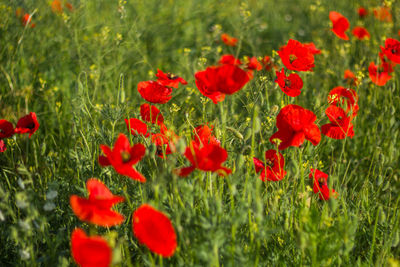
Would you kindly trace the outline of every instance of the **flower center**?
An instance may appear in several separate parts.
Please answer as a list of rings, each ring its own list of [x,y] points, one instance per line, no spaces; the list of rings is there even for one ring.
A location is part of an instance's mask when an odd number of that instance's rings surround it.
[[[295,54],[291,54],[290,53],[289,58],[290,63],[291,63],[297,59],[297,56]]]
[[[338,116],[338,120],[342,120],[344,118],[342,116]]]
[[[291,80],[287,79],[285,79],[285,87],[290,87],[291,85]]]
[[[267,166],[272,167],[274,166],[272,165],[274,165],[272,161],[268,159],[266,159],[266,162],[265,162]]]
[[[0,129],[0,134],[5,134],[5,131],[2,129]]]
[[[34,129],[35,128],[35,124],[32,122],[30,123],[25,127],[29,129]]]
[[[130,153],[127,151],[122,151],[121,153],[120,151],[121,158],[123,163],[126,163],[130,161],[131,157]]]
[[[175,76],[177,75],[170,73],[168,73],[166,74],[169,79],[174,80],[178,78],[178,76]]]
[[[397,54],[397,50],[393,48],[391,51],[392,54]]]
[[[325,185],[326,182],[324,178],[320,178],[319,177],[318,182],[320,188],[324,185]]]

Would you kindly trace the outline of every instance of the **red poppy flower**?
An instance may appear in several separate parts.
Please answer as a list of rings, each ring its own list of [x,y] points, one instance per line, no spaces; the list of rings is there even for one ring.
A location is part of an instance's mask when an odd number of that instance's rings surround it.
[[[175,252],[177,245],[177,237],[174,229],[171,222],[167,216],[163,213],[146,204],[142,204],[133,214],[132,219],[132,223],[133,233],[140,243],[146,245],[151,251],[164,257],[171,257]]]
[[[265,56],[262,60],[262,63],[265,69],[265,70],[270,71],[271,71],[273,67],[276,71],[278,68],[279,67],[275,64],[273,59],[269,56]]]
[[[354,136],[353,125],[351,122],[352,118],[351,116],[347,116],[346,112],[340,107],[334,105],[330,105],[325,112],[329,119],[331,123],[327,124],[321,126],[321,132],[325,135],[331,138],[336,139],[343,139],[347,137],[347,136],[351,138]]]
[[[206,70],[195,73],[196,85],[200,92],[205,96],[209,98],[216,104],[221,101],[225,98],[225,94],[232,94],[240,90],[251,79],[249,73],[243,70],[239,66],[229,64],[225,64],[221,66],[216,66],[208,67]]]
[[[194,141],[197,142],[200,146],[204,144],[211,144],[220,145],[220,141],[212,134],[213,128],[212,124],[210,127],[207,125],[202,125],[197,127],[196,127],[193,132],[194,132]]]
[[[314,122],[316,118],[315,114],[311,111],[304,108],[298,105],[290,104],[281,109],[277,117],[276,122],[278,132],[274,133],[269,139],[271,143],[276,144],[276,139],[280,139],[280,143],[278,148],[281,150],[285,149],[290,146],[294,146],[298,147],[303,144],[305,139],[309,140],[313,145],[317,145],[320,141],[321,137],[320,131],[318,127]]]
[[[238,41],[238,39],[230,36],[231,35],[229,35],[225,33],[221,34],[221,40],[228,46],[236,46],[236,45]]]
[[[275,81],[279,86],[283,92],[289,96],[294,97],[298,96],[301,92],[301,90],[303,86],[303,82],[299,75],[294,73],[293,73],[288,76],[286,76],[284,72],[284,68],[282,68],[281,72],[278,71],[276,72],[277,78]]]
[[[389,64],[385,63],[382,63],[380,67],[376,66],[374,62],[371,62],[368,68],[369,74],[369,76],[372,82],[379,86],[384,86],[391,78],[391,76],[389,74]]]
[[[0,139],[0,153],[1,153],[5,152],[7,148],[3,140]]]
[[[73,10],[74,12],[74,8],[72,4],[68,2],[67,3],[66,1],[65,6],[68,10],[72,12]]]
[[[225,149],[215,144],[204,144],[200,145],[195,141],[191,141],[190,145],[186,149],[184,155],[187,159],[191,162],[192,166],[182,168],[177,170],[177,174],[184,177],[187,176],[195,170],[196,168],[200,170],[205,171],[217,172],[219,176],[224,176],[231,173],[230,169],[220,165],[227,160],[228,155]]]
[[[248,63],[247,64],[247,69],[252,70],[260,71],[262,69],[262,65],[261,64],[257,59],[256,57],[251,57],[253,58],[250,58]]]
[[[318,54],[322,53],[321,52],[321,50],[317,49],[314,43],[313,42],[309,42],[311,43],[307,43],[303,45],[306,46],[313,55]]]
[[[17,18],[21,18],[25,12],[23,8],[22,7],[18,7],[15,12],[15,14]]]
[[[92,178],[87,181],[87,189],[89,192],[89,197],[88,199],[73,195],[70,198],[70,204],[73,211],[76,216],[82,221],[88,222],[99,226],[108,227],[117,225],[122,224],[124,220],[124,216],[119,213],[112,210],[111,209],[112,206],[120,202],[124,201],[124,198],[119,196],[114,196],[108,188],[100,181],[96,179]]]
[[[367,29],[366,29],[363,27],[357,26],[353,28],[352,33],[357,39],[361,40],[365,39],[369,39],[370,38],[370,34]]]
[[[131,119],[125,119],[125,122],[127,126],[128,130],[130,130],[132,135],[142,135],[146,137],[149,137],[150,133],[148,131],[147,124],[138,119],[134,118],[129,118]]]
[[[145,153],[145,149],[144,145],[140,144],[136,144],[131,147],[128,139],[125,135],[121,133],[118,138],[112,150],[108,146],[104,145],[100,145],[100,147],[105,155],[106,156],[99,156],[99,161],[100,165],[104,167],[112,165],[117,172],[122,175],[127,176],[133,179],[141,182],[145,182],[146,178],[140,173],[134,169],[132,165],[136,164],[141,160]]]
[[[164,118],[159,109],[156,107],[152,105],[145,103],[140,106],[140,111],[141,117],[143,121],[150,122],[153,124],[157,124],[159,125],[163,123],[164,122]]]
[[[39,123],[38,123],[36,114],[34,112],[30,112],[29,114],[19,119],[16,126],[15,131],[15,133],[20,134],[29,133],[29,138],[31,137],[33,133],[35,133],[39,127]]]
[[[227,55],[222,55],[218,63],[222,65],[226,64],[233,65],[240,65],[243,63],[238,59],[234,57],[234,56],[230,54],[225,54]]]
[[[296,40],[290,39],[287,44],[279,49],[278,53],[283,63],[287,69],[297,71],[311,71],[314,66],[314,56],[309,49],[310,48]]]
[[[168,129],[164,124],[160,125],[160,133],[156,133],[151,135],[151,140],[157,147],[157,155],[162,158],[164,157],[164,152],[166,156],[176,151],[176,149],[175,145],[177,142],[179,138],[173,131],[169,129]]]
[[[336,36],[344,40],[349,40],[349,38],[345,32],[346,31],[349,29],[350,25],[348,19],[338,12],[334,11],[332,11],[329,13],[329,17],[333,25],[332,29],[331,30]]]
[[[34,23],[32,23],[32,15],[31,15],[27,13],[21,18],[21,22],[23,26],[30,25],[31,28],[33,28],[37,25]]]
[[[344,78],[347,82],[348,84],[356,86],[358,85],[358,80],[354,73],[351,71],[347,69],[346,69],[344,73]]]
[[[330,92],[328,96],[328,103],[332,105],[338,105],[345,104],[347,105],[346,112],[347,113],[351,112],[353,115],[353,117],[357,115],[359,108],[357,101],[358,103],[358,96],[355,90],[340,86],[333,88]]]
[[[378,7],[380,8],[375,8],[373,11],[375,18],[381,21],[388,22],[392,22],[392,16],[388,7]]]
[[[381,49],[384,54],[389,60],[397,64],[400,64],[400,41],[391,38],[387,38],[385,41],[385,48],[381,47]]]
[[[76,228],[73,232],[71,236],[71,247],[72,255],[75,261],[79,266],[84,267],[106,267],[110,266],[112,258],[112,251],[106,240],[100,236],[96,236],[88,237],[82,229]]]
[[[153,103],[159,103],[163,104],[168,102],[172,97],[171,95],[172,91],[172,88],[155,81],[143,81],[138,83],[138,91],[143,98],[147,101]]]
[[[311,169],[311,172],[309,176],[310,179],[313,179],[313,189],[314,193],[318,195],[321,200],[328,200],[331,196],[335,198],[337,198],[337,192],[333,189],[329,189],[327,184],[328,174],[322,172],[317,169]]]
[[[360,18],[363,18],[367,16],[368,14],[368,13],[367,9],[363,7],[359,7],[358,10],[358,14]]]
[[[52,11],[55,13],[58,13],[59,14],[63,12],[63,10],[62,5],[60,0],[53,0],[51,4]]]
[[[255,167],[256,173],[262,172],[261,173],[259,178],[263,181],[279,181],[283,179],[286,174],[286,171],[284,171],[284,166],[285,162],[282,154],[273,149],[271,149],[265,152],[265,162],[262,161],[254,157],[253,159]]]
[[[13,124],[8,121],[3,119],[1,120],[0,121],[0,139],[11,137],[13,134],[14,136],[14,129]]]
[[[156,77],[158,78],[157,81],[159,83],[165,86],[176,88],[178,88],[180,82],[182,85],[186,85],[187,83],[184,79],[171,73],[165,73],[158,69],[157,72]]]

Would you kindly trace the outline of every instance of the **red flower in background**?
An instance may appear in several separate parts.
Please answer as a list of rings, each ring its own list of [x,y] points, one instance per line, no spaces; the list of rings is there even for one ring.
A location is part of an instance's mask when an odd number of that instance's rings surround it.
[[[333,25],[333,26],[331,30],[336,36],[344,40],[349,40],[349,38],[345,32],[349,29],[350,25],[348,19],[338,12],[334,11],[332,11],[329,13],[329,17]]]
[[[227,160],[228,155],[225,149],[215,144],[206,144],[200,145],[195,141],[191,141],[189,146],[185,150],[184,156],[191,162],[192,166],[182,168],[177,170],[177,174],[184,177],[187,176],[195,170],[196,168],[200,170],[205,171],[217,172],[219,176],[224,176],[231,173],[230,169],[220,165]]]
[[[311,71],[314,66],[314,56],[311,51],[309,46],[303,44],[296,40],[290,39],[287,44],[279,49],[278,53],[283,63],[287,69],[297,71]]]
[[[284,72],[284,68],[282,68],[281,72],[278,71],[276,72],[277,78],[275,81],[279,86],[283,92],[289,96],[294,97],[298,96],[301,92],[301,90],[303,86],[303,82],[299,75],[294,73],[293,73],[288,76],[286,76]]]
[[[8,121],[3,119],[1,120],[0,121],[0,139],[11,137],[13,134],[14,136],[14,129],[13,124]]]
[[[134,136],[140,134],[138,135],[142,135],[146,137],[149,137],[150,133],[148,132],[148,128],[146,124],[140,120],[135,118],[131,118],[129,119],[125,119],[125,122],[127,126],[128,130],[130,130],[132,135]]]
[[[290,146],[294,146],[298,147],[303,144],[305,139],[309,140],[313,145],[317,145],[320,141],[321,137],[320,131],[318,127],[315,123],[316,118],[315,114],[311,111],[304,108],[298,105],[290,104],[281,109],[277,117],[276,122],[278,132],[274,133],[270,138],[270,142],[274,144],[276,143],[276,139],[280,139],[279,149],[281,150],[285,149]]]
[[[354,136],[353,125],[351,122],[352,118],[351,116],[347,116],[346,112],[340,107],[334,105],[330,105],[325,112],[329,119],[331,123],[327,124],[321,126],[321,132],[325,135],[331,138],[336,139],[343,139],[347,137],[347,136],[351,138]]]
[[[32,134],[36,132],[39,127],[39,123],[38,123],[36,114],[34,112],[30,112],[29,114],[25,116],[20,118],[17,123],[15,130],[15,133],[20,134],[29,133],[29,139],[32,135]]]
[[[196,127],[193,132],[194,132],[194,141],[197,142],[201,147],[201,145],[210,144],[220,145],[220,141],[212,134],[213,128],[212,124],[210,127],[207,125],[202,125],[197,127]]]
[[[373,11],[375,18],[381,21],[388,22],[392,22],[392,16],[388,7],[378,7],[380,8],[375,8]]]
[[[105,240],[100,236],[96,236],[88,237],[82,229],[76,228],[73,232],[71,236],[71,247],[72,255],[75,261],[79,266],[84,267],[106,267],[110,266],[112,258],[112,251],[106,240]]]
[[[163,124],[164,120],[164,118],[159,109],[156,107],[152,105],[145,103],[140,106],[140,111],[141,117],[143,121],[150,122],[153,124],[157,124],[159,125]]]
[[[376,66],[374,62],[371,62],[368,68],[370,78],[373,83],[379,86],[384,86],[391,78],[390,74],[389,76],[390,70],[390,65],[387,63],[382,63],[380,67]]]
[[[347,113],[351,112],[353,117],[357,115],[359,109],[358,102],[358,96],[355,90],[339,86],[334,88],[333,88],[330,92],[328,96],[328,103],[332,105],[341,105],[345,104],[347,106],[346,109],[346,113]]]
[[[51,4],[52,11],[55,13],[61,14],[63,11],[62,5],[60,0],[53,0]]]
[[[271,71],[273,69],[277,70],[278,68],[279,67],[275,64],[273,59],[269,56],[265,56],[262,60],[262,64],[267,71]]]
[[[358,85],[358,80],[354,73],[351,71],[347,69],[344,72],[344,78],[347,82],[347,83],[351,85],[356,86]]]
[[[108,188],[100,181],[96,179],[92,178],[87,181],[86,186],[89,193],[88,199],[73,195],[70,198],[70,204],[73,211],[76,216],[82,221],[88,222],[99,226],[108,227],[117,225],[122,224],[124,220],[124,216],[117,212],[111,210],[112,206],[120,202],[124,201],[124,198],[119,196],[114,196]]]
[[[312,42],[308,43],[305,43],[304,46],[308,48],[310,52],[314,55],[316,54],[320,54],[321,52],[321,50],[317,49],[314,43]]]
[[[172,93],[172,88],[155,81],[143,81],[138,83],[138,91],[143,98],[147,101],[153,103],[159,103],[163,104],[168,102],[172,97],[171,95]]]
[[[358,12],[359,17],[362,18],[366,17],[368,15],[368,11],[367,9],[363,7],[359,7]]]
[[[271,149],[265,152],[265,162],[258,159],[254,157],[253,159],[255,167],[256,173],[262,172],[261,173],[259,178],[263,181],[279,181],[283,179],[286,174],[286,171],[284,171],[284,166],[285,162],[282,154],[273,149]]]
[[[172,130],[168,129],[163,123],[161,126],[160,124],[160,133],[152,134],[151,139],[151,140],[157,147],[157,155],[162,158],[164,157],[164,152],[167,156],[168,155],[176,151],[175,145],[179,138],[179,136],[175,134]],[[165,146],[165,151],[164,149]]]
[[[231,46],[236,46],[236,45],[238,41],[238,39],[231,36],[225,33],[221,34],[221,40],[226,44],[224,45]]]
[[[132,223],[133,233],[140,243],[146,245],[149,249],[151,251],[164,257],[171,257],[175,252],[177,245],[177,237],[174,229],[171,222],[167,216],[163,213],[146,204],[142,204],[133,214],[132,219]]]
[[[117,172],[122,175],[127,176],[133,179],[141,182],[145,182],[146,178],[140,173],[133,168],[133,165],[137,164],[142,158],[145,154],[145,149],[144,145],[140,144],[136,144],[131,147],[128,138],[124,134],[120,134],[112,150],[108,146],[104,145],[100,145],[100,147],[105,155],[106,156],[99,156],[99,161],[100,165],[104,167],[112,165]]]
[[[397,64],[400,64],[400,41],[391,38],[387,38],[385,41],[385,47],[381,47],[382,53],[384,53],[389,60]]]
[[[225,54],[224,56],[223,54],[218,62],[218,63],[222,65],[226,64],[231,65],[240,65],[243,63],[238,59],[233,56],[234,55],[229,54]]]
[[[256,57],[251,57],[253,58],[250,58],[248,63],[247,64],[247,69],[252,70],[260,71],[262,69],[262,65],[261,64],[257,59]]]
[[[321,200],[328,200],[331,196],[335,198],[337,198],[337,192],[333,189],[329,189],[327,184],[328,174],[322,172],[317,169],[311,169],[311,172],[309,176],[310,179],[313,179],[313,189],[314,193],[318,195]]]
[[[357,26],[353,28],[352,33],[357,39],[361,40],[366,39],[370,39],[370,34],[367,29],[366,29],[363,27]]]
[[[0,139],[0,153],[1,153],[5,152],[7,148],[3,140]]]
[[[157,81],[159,83],[165,86],[176,88],[178,88],[180,82],[182,85],[186,85],[187,83],[184,79],[171,73],[165,73],[158,69],[157,72],[156,77],[158,78]]]
[[[22,25],[25,26],[30,25],[31,28],[33,28],[37,25],[34,23],[32,23],[32,15],[31,15],[27,13],[22,16],[21,21]]]

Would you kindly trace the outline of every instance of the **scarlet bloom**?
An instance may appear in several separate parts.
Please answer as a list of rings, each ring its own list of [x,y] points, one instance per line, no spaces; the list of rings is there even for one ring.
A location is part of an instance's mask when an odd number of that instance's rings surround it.
[[[372,82],[379,86],[384,86],[391,78],[391,76],[389,74],[389,65],[386,63],[382,63],[380,67],[376,66],[374,62],[371,62],[368,68],[369,74],[369,76]]]
[[[287,44],[280,49],[278,53],[283,63],[287,69],[297,71],[311,71],[314,66],[314,56],[310,49],[307,45],[303,44],[296,40],[290,39]]]
[[[361,6],[358,10],[358,14],[360,18],[363,18],[367,16],[368,14],[368,10],[366,8],[362,7]]]
[[[0,153],[1,153],[5,152],[7,148],[3,140],[0,139]]]
[[[228,46],[236,46],[236,45],[238,41],[238,39],[231,36],[225,33],[221,34],[221,40]]]
[[[151,140],[157,147],[157,155],[162,158],[164,157],[164,152],[166,156],[172,153],[175,152],[176,148],[175,145],[179,138],[179,136],[175,134],[172,130],[168,129],[164,124],[160,124],[160,132],[151,135]]]
[[[0,121],[0,139],[11,137],[13,134],[14,136],[14,129],[13,124],[8,121],[3,119],[1,120]]]
[[[388,22],[392,22],[392,16],[390,12],[390,9],[387,7],[381,6],[383,7],[375,8],[373,11],[375,18],[381,21]]]
[[[274,133],[270,138],[270,142],[274,144],[277,142],[276,139],[280,139],[279,147],[277,147],[281,150],[288,148],[290,146],[294,146],[298,147],[303,144],[305,139],[309,140],[313,145],[317,145],[320,141],[321,137],[320,131],[318,127],[315,123],[316,118],[315,114],[311,111],[304,108],[298,105],[290,104],[281,109],[277,117],[276,122],[278,132]]]
[[[74,12],[74,8],[72,4],[68,2],[67,3],[66,1],[65,6],[68,10],[72,12],[73,10]]]
[[[39,123],[38,123],[36,114],[34,112],[30,112],[29,114],[25,116],[20,118],[17,123],[15,130],[15,133],[20,134],[29,133],[29,139],[32,135],[32,134],[36,132],[39,127]]]
[[[321,50],[317,49],[314,43],[312,42],[304,44],[309,50],[313,55],[318,54],[322,53],[321,52]]]
[[[252,70],[260,71],[262,68],[262,66],[260,62],[259,63],[256,57],[251,57],[253,58],[250,58],[248,63],[247,64],[247,69]]]
[[[276,71],[278,68],[279,67],[275,64],[273,59],[269,56],[265,56],[262,60],[262,63],[264,67],[267,71],[271,71],[273,67]]]
[[[365,39],[369,39],[370,38],[370,34],[367,29],[366,29],[363,27],[357,26],[353,28],[352,33],[357,39],[361,40]]]
[[[341,105],[343,104],[347,106],[346,111],[347,115],[350,111],[353,115],[353,117],[357,115],[359,109],[358,102],[358,96],[355,90],[339,86],[334,88],[330,91],[330,92],[328,96],[328,103],[332,105]]]
[[[112,251],[106,240],[105,240],[100,236],[96,236],[88,237],[82,229],[76,228],[73,232],[71,236],[71,247],[72,255],[75,261],[79,266],[84,267],[106,267],[110,266],[112,258]]]
[[[28,13],[26,13],[26,15],[25,13],[23,17],[22,15],[21,22],[23,26],[31,25],[29,26],[32,28],[33,28],[37,25],[34,23],[32,23],[32,15],[31,15]]]
[[[354,73],[351,71],[347,69],[346,69],[344,73],[344,78],[348,83],[348,84],[356,86],[358,85],[358,80]]]
[[[193,132],[194,132],[194,141],[198,143],[200,146],[204,144],[211,144],[220,145],[220,141],[212,134],[213,128],[212,124],[210,127],[207,125],[202,125],[197,127],[196,127]]]
[[[243,63],[240,60],[240,59],[235,58],[233,55],[229,54],[225,54],[224,56],[223,54],[218,62],[218,63],[222,65],[226,64],[233,65],[240,65]]]
[[[155,106],[145,103],[140,106],[140,111],[141,117],[143,121],[150,122],[153,124],[159,124],[157,125],[163,124],[164,120],[164,118],[159,109]]]
[[[220,165],[227,160],[228,155],[225,149],[216,144],[200,144],[195,141],[191,141],[189,146],[186,149],[184,155],[191,163],[191,166],[182,168],[177,171],[178,176],[186,177],[196,169],[196,168],[200,170],[205,171],[217,172],[219,176],[224,176],[231,173],[230,169]]]
[[[343,139],[347,137],[347,136],[351,138],[354,136],[353,125],[351,122],[352,116],[348,116],[344,110],[340,107],[334,105],[330,105],[325,112],[329,119],[331,123],[327,124],[321,126],[321,132],[325,135],[331,138],[336,139]]]
[[[99,226],[108,227],[117,225],[122,224],[124,220],[124,216],[117,212],[111,210],[112,206],[120,202],[124,201],[124,198],[120,196],[114,196],[108,188],[100,181],[96,179],[92,178],[87,181],[86,186],[89,193],[88,199],[73,195],[70,198],[70,204],[73,211],[76,216],[82,221],[88,222]]]
[[[60,0],[53,0],[51,4],[52,11],[55,13],[61,14],[63,12],[63,8]]]
[[[159,103],[163,104],[168,102],[172,97],[171,95],[172,91],[172,88],[155,81],[143,81],[138,83],[138,91],[143,98],[147,101],[153,103]]]
[[[159,83],[165,86],[176,88],[178,88],[179,83],[183,84],[181,85],[186,85],[187,83],[184,79],[171,73],[165,73],[158,69],[157,72],[156,77],[158,78],[157,81]]]
[[[133,214],[132,219],[132,223],[133,233],[140,243],[146,245],[151,251],[164,257],[171,257],[175,252],[177,245],[177,237],[174,229],[171,222],[167,216],[163,213],[155,209],[151,206],[146,204],[142,204]]]
[[[116,141],[113,149],[105,145],[100,145],[100,147],[105,155],[106,156],[99,156],[99,161],[100,165],[104,167],[112,165],[117,172],[122,175],[127,176],[134,180],[137,180],[141,182],[145,182],[146,178],[140,173],[133,168],[133,165],[137,164],[142,158],[145,154],[145,149],[144,145],[140,144],[136,144],[131,147],[128,139],[125,135],[121,133]]]
[[[400,41],[391,38],[387,38],[385,41],[385,48],[381,47],[381,49],[384,54],[389,60],[397,64],[400,64]]]
[[[313,189],[314,193],[318,195],[321,200],[329,200],[331,196],[335,198],[337,198],[337,192],[333,189],[329,189],[327,184],[328,174],[322,172],[317,169],[311,169],[311,173],[309,174],[309,178],[314,180],[313,181]]]
[[[286,76],[284,72],[284,68],[282,68],[281,72],[278,71],[276,72],[277,78],[275,81],[279,86],[283,92],[289,96],[294,97],[298,96],[301,92],[301,90],[303,86],[303,82],[299,75],[294,73],[293,73],[288,76]]]
[[[254,157],[253,159],[255,167],[256,173],[262,172],[261,173],[259,178],[263,181],[279,181],[283,179],[286,174],[286,171],[284,171],[284,166],[285,162],[282,154],[273,149],[271,149],[265,152],[265,162],[258,159]]]
[[[206,70],[195,73],[196,85],[200,92],[205,96],[209,98],[216,104],[221,101],[225,98],[225,94],[233,94],[243,88],[246,83],[250,81],[252,74],[243,70],[239,66],[232,64],[223,64],[225,65],[208,67]]]
[[[334,11],[332,11],[329,13],[329,17],[333,25],[333,26],[331,30],[336,36],[344,40],[349,40],[349,38],[345,32],[349,29],[350,25],[348,19],[338,12]]]
[[[125,119],[126,127],[127,125],[128,130],[130,130],[132,135],[142,135],[146,137],[149,137],[150,133],[148,131],[147,124],[138,119],[134,118],[129,118],[131,119]]]

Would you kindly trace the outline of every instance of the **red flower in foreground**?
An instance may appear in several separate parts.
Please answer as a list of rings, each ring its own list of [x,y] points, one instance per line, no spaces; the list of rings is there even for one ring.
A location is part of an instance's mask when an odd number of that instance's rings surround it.
[[[0,139],[0,153],[1,153],[5,152],[7,148],[3,140]]]
[[[140,243],[146,245],[151,251],[164,257],[171,257],[175,252],[177,245],[177,237],[174,229],[171,222],[167,216],[163,213],[146,204],[142,204],[133,214],[132,219],[132,223],[133,233]]]
[[[364,7],[360,7],[358,10],[358,14],[360,18],[363,18],[367,16],[368,14],[367,8],[366,10]]]
[[[32,15],[31,15],[27,13],[21,18],[21,22],[23,26],[31,25],[29,26],[32,28],[33,28],[37,25],[34,23],[32,23]]]
[[[218,62],[218,63],[222,65],[226,64],[231,65],[240,65],[243,63],[240,60],[240,59],[235,58],[233,55],[229,54],[225,54],[224,56],[223,54]]]
[[[363,27],[357,26],[353,28],[352,33],[357,39],[361,40],[365,39],[369,39],[370,38],[370,34],[367,29],[366,29]]]
[[[304,46],[306,46],[313,55],[318,54],[322,53],[321,52],[321,50],[317,49],[314,43],[312,42],[308,43],[305,43]]]
[[[165,73],[158,69],[157,72],[156,77],[158,78],[157,81],[159,83],[165,86],[176,88],[178,88],[180,82],[182,85],[186,85],[187,83],[184,79],[171,73]]]
[[[124,216],[117,212],[111,210],[112,206],[120,202],[124,201],[124,198],[119,196],[114,196],[108,188],[100,181],[96,179],[92,178],[87,181],[86,186],[89,193],[88,199],[73,195],[70,198],[70,204],[73,211],[76,216],[82,221],[88,222],[99,226],[108,227],[117,225],[122,224],[124,220]]]
[[[157,125],[163,124],[164,120],[164,118],[159,109],[156,107],[152,105],[150,105],[146,103],[147,104],[142,104],[140,107],[140,111],[141,117],[143,121],[150,122],[153,124],[159,124]]]
[[[193,132],[194,132],[194,141],[198,143],[200,146],[206,144],[211,144],[220,145],[220,141],[212,134],[213,128],[212,124],[210,127],[207,125],[202,125],[197,127],[196,127]]]
[[[221,34],[221,40],[228,46],[236,46],[236,45],[238,41],[238,39],[230,36],[231,35],[229,35],[225,33]]]
[[[325,112],[329,119],[331,123],[327,124],[321,126],[321,132],[325,135],[331,138],[336,139],[343,139],[347,137],[347,136],[351,138],[354,136],[353,125],[351,122],[352,118],[351,116],[347,116],[346,112],[341,108],[334,105],[330,105]]]
[[[16,126],[15,131],[15,133],[20,134],[29,133],[29,139],[32,135],[32,134],[36,132],[39,127],[39,123],[38,123],[36,115],[34,112],[30,112],[29,114],[19,119]]]
[[[192,166],[182,168],[177,170],[177,174],[184,177],[187,176],[195,170],[196,168],[200,170],[205,171],[217,172],[219,176],[224,176],[231,173],[230,169],[220,165],[227,160],[228,155],[225,149],[215,144],[206,144],[200,145],[195,141],[191,141],[190,145],[186,149],[184,155],[187,159],[191,162]]]
[[[141,160],[145,153],[145,149],[144,145],[140,144],[136,144],[131,147],[128,139],[125,135],[121,133],[118,138],[112,150],[108,146],[104,145],[100,145],[100,147],[105,155],[106,156],[99,156],[99,161],[100,165],[104,167],[112,165],[117,172],[122,175],[127,176],[133,179],[141,182],[145,182],[146,178],[140,173],[134,169],[132,165],[136,164]]]
[[[358,96],[355,90],[339,86],[334,88],[330,91],[330,92],[328,96],[328,103],[332,105],[341,105],[345,104],[347,106],[346,109],[346,113],[352,112],[353,116],[353,117],[357,115],[359,109],[358,102]]]
[[[318,127],[314,122],[316,118],[315,114],[311,111],[304,108],[298,105],[290,104],[281,109],[277,117],[276,122],[278,132],[274,133],[270,138],[270,142],[274,144],[276,143],[276,139],[280,139],[279,149],[281,150],[285,149],[290,146],[294,146],[298,147],[303,144],[305,139],[309,140],[313,145],[317,145],[320,141],[321,135],[320,131]]]
[[[1,120],[0,121],[0,139],[11,137],[14,133],[14,129],[13,124],[8,121],[3,119]]]
[[[313,189],[314,193],[318,195],[321,200],[328,200],[331,196],[335,198],[337,198],[337,192],[333,189],[329,189],[327,184],[328,174],[322,172],[317,169],[311,169],[311,173],[309,174],[309,178],[314,180],[313,181]]]
[[[358,85],[358,80],[354,73],[351,71],[347,69],[344,72],[344,78],[347,82],[347,83],[351,85],[356,86]]]
[[[392,16],[388,7],[378,7],[380,8],[375,8],[373,11],[375,18],[381,21],[388,22],[392,22]]]
[[[284,68],[282,68],[281,72],[278,71],[276,72],[277,78],[275,81],[279,86],[283,92],[289,96],[294,97],[298,96],[301,92],[301,90],[303,86],[303,82],[299,75],[294,73],[293,73],[288,76],[286,76],[284,72]]]
[[[389,65],[386,63],[382,63],[380,67],[376,66],[374,62],[371,62],[368,68],[369,74],[369,76],[372,82],[379,86],[384,86],[391,78],[391,76],[389,74]]]
[[[129,118],[131,119],[125,119],[126,127],[127,125],[128,130],[130,130],[132,135],[134,136],[137,135],[142,135],[146,137],[147,137],[151,134],[148,131],[147,124],[138,119],[134,118]]]
[[[155,81],[143,81],[138,83],[138,88],[137,86],[138,91],[143,98],[147,101],[153,103],[159,103],[163,104],[168,102],[172,97],[171,95],[172,91],[172,88]]]
[[[72,255],[75,261],[79,266],[84,267],[106,267],[110,266],[112,258],[112,251],[106,240],[105,240],[100,236],[96,236],[88,237],[82,229],[76,228],[73,232],[71,236],[71,247]]]
[[[381,49],[384,54],[389,60],[397,64],[400,64],[400,41],[399,41],[395,39],[389,38],[385,40],[385,48],[381,47]]]
[[[329,17],[333,25],[332,29],[331,30],[336,36],[344,40],[349,40],[349,38],[345,32],[346,31],[349,29],[350,25],[348,19],[338,12],[334,11],[332,11],[329,13]]]
[[[314,66],[314,56],[310,49],[307,45],[303,44],[296,40],[290,39],[287,44],[279,49],[278,53],[283,63],[287,69],[297,71],[311,71]]]
[[[254,157],[253,159],[255,167],[256,173],[262,172],[261,173],[259,178],[263,181],[279,181],[283,179],[286,174],[286,171],[284,171],[284,166],[285,162],[282,154],[273,149],[271,149],[265,152],[265,162],[258,159]]]

